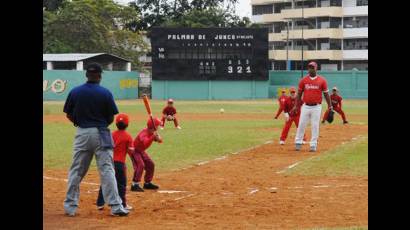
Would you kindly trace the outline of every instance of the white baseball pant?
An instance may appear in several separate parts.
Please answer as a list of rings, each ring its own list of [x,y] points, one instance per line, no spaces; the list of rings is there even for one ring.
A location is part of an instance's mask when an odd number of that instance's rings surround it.
[[[304,104],[301,109],[301,113],[296,135],[295,139],[295,143],[298,144],[302,144],[304,135],[305,134],[305,130],[310,120],[311,126],[311,137],[310,146],[317,146],[317,143],[319,135],[319,128],[321,113],[322,108],[321,104],[320,104],[313,106],[309,106]]]

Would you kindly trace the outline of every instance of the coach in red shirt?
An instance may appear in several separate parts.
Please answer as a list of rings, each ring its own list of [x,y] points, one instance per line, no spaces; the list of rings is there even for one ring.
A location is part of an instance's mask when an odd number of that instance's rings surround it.
[[[333,109],[330,101],[329,92],[326,79],[324,77],[317,75],[317,63],[311,61],[308,65],[308,75],[302,78],[299,83],[298,92],[297,102],[292,110],[295,111],[297,110],[297,106],[303,102],[304,103],[301,108],[301,112],[299,124],[296,135],[295,140],[296,150],[299,151],[302,145],[306,127],[310,121],[311,124],[311,132],[310,151],[314,153],[317,149],[317,143],[319,135],[319,127],[321,114],[322,92],[324,96],[328,105],[329,110]],[[302,93],[303,95],[303,101],[302,98]]]

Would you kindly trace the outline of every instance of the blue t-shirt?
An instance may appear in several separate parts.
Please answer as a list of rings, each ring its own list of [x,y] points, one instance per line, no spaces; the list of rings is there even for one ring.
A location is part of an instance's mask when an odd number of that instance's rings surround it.
[[[64,107],[64,112],[72,117],[74,121],[74,124],[82,128],[99,127],[107,127],[110,121],[115,114],[118,114],[118,110],[111,92],[107,89],[101,86],[97,83],[92,83],[88,82],[71,90],[66,100]]]

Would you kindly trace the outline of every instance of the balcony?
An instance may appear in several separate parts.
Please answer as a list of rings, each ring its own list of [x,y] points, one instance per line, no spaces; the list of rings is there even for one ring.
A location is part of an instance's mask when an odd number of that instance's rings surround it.
[[[269,33],[269,41],[286,41],[286,31],[285,33],[281,32],[283,33]]]
[[[344,50],[343,53],[343,59],[346,60],[368,60],[368,50]]]
[[[341,7],[320,7],[318,8],[304,8],[304,18],[327,17],[342,17],[343,15],[343,8]],[[282,10],[281,13],[283,17],[287,19],[296,18],[302,18],[302,9],[300,8],[298,9],[290,9]]]
[[[306,39],[324,38],[341,39],[343,38],[343,30],[338,28],[329,28],[325,29],[304,29],[303,32],[303,38]],[[289,39],[302,39],[302,30],[292,30],[290,31],[289,32]],[[285,36],[284,34],[286,40],[286,30],[281,32],[285,34]]]
[[[344,7],[343,9],[343,13],[345,17],[352,16],[368,16],[368,6],[357,6],[353,7]]]
[[[260,15],[253,15],[251,19],[252,19],[252,22],[257,23],[262,23],[279,22],[284,21],[282,14],[264,14]]]
[[[316,60],[320,59],[325,60],[342,60],[343,56],[343,52],[340,50],[307,50],[303,52],[304,56],[304,60]],[[272,60],[286,60],[286,50],[270,50],[269,53],[269,59]],[[301,60],[301,50],[289,50],[288,56],[290,61],[291,60]]]
[[[291,0],[251,0],[251,5],[260,5],[271,4],[276,3],[291,2]]]
[[[344,38],[368,38],[368,28],[347,28],[343,29],[343,34]]]

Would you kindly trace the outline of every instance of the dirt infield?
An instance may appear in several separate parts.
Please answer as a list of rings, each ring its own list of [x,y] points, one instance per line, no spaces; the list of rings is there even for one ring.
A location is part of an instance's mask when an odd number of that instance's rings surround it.
[[[295,152],[293,144],[279,146],[276,141],[236,154],[231,154],[205,164],[197,165],[184,169],[156,174],[154,181],[161,185],[161,190],[157,192],[132,193],[127,191],[128,203],[135,208],[128,217],[116,218],[109,216],[109,207],[102,211],[96,210],[95,203],[99,181],[97,171],[91,169],[81,186],[80,206],[76,217],[65,217],[63,209],[63,203],[66,186],[67,170],[44,170],[44,209],[43,213],[44,229],[227,229],[292,229],[299,228],[364,226],[368,224],[368,177],[337,177],[287,176],[280,172],[293,164],[315,156],[355,137],[366,134],[368,129],[366,125],[326,125],[321,127],[321,134],[318,152],[314,154],[307,152],[308,146],[304,146],[302,152]],[[180,191],[173,193],[162,193],[167,190]],[[295,136],[290,135],[289,141]]]

